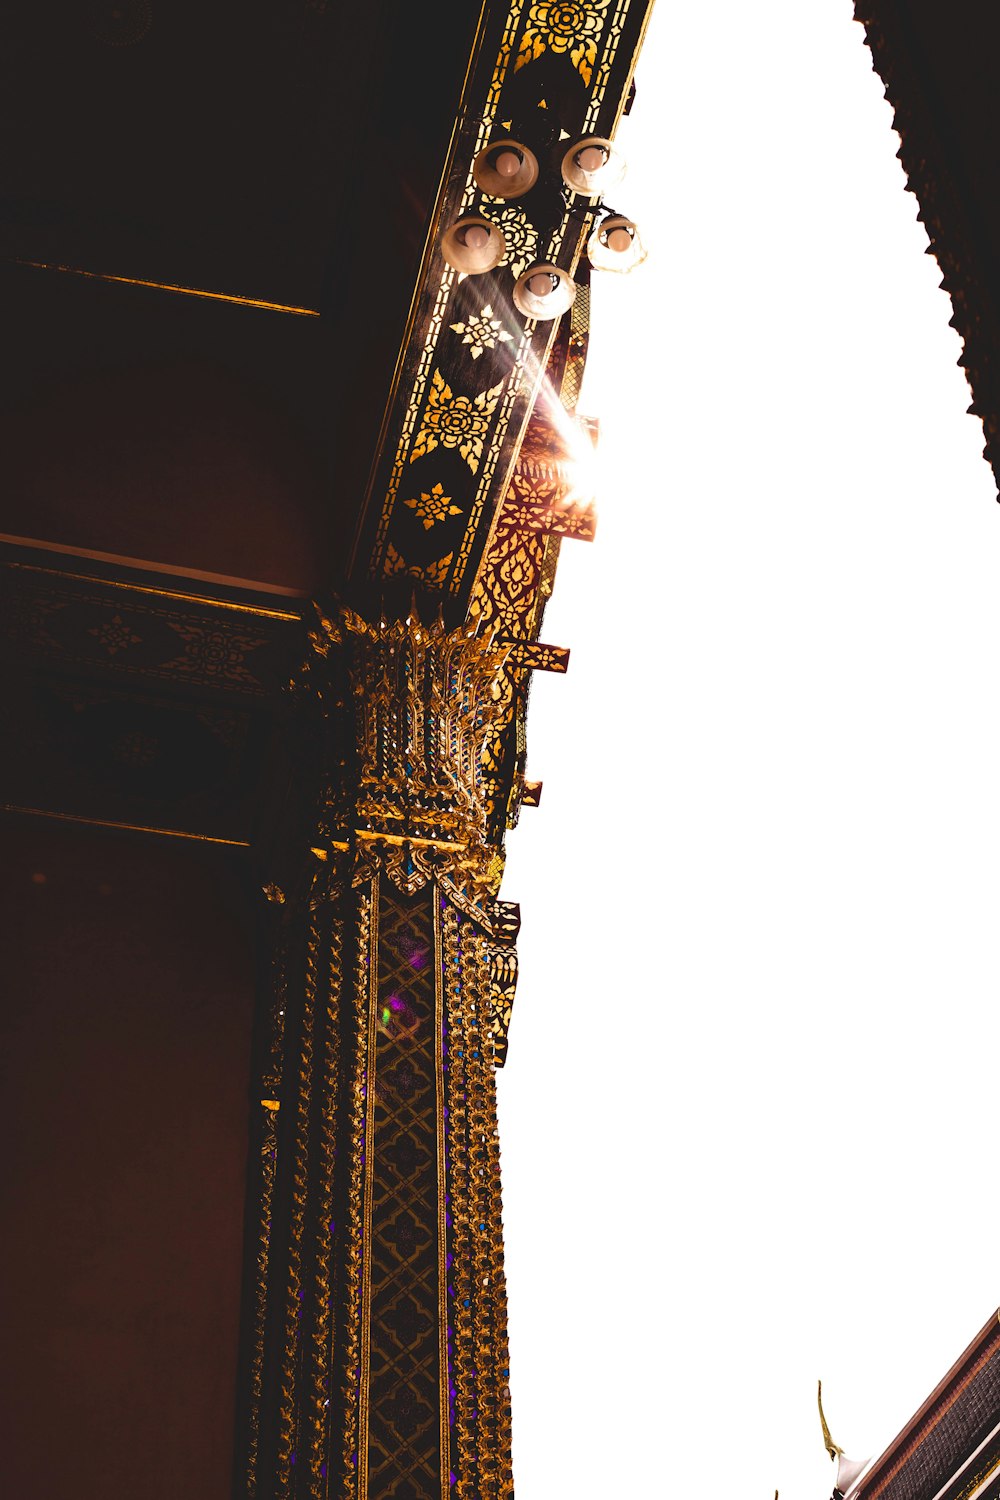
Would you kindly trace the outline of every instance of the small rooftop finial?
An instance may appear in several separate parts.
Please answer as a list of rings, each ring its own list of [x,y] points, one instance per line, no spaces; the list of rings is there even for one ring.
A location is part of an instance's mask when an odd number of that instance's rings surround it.
[[[820,1379],[817,1384],[817,1399],[824,1443],[825,1448],[831,1459],[835,1461],[839,1457],[843,1455],[843,1450],[833,1442],[823,1409],[822,1398],[822,1383]]]
[[[825,1417],[822,1404],[822,1383],[818,1382],[817,1397],[824,1443],[827,1452],[837,1464],[837,1474],[834,1491],[834,1496],[842,1500],[857,1483],[860,1477],[868,1467],[869,1460],[857,1461],[846,1458],[841,1448],[833,1442]]]

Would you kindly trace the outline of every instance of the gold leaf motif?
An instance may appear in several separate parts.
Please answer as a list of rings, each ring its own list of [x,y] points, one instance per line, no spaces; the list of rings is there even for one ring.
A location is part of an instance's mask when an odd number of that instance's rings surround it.
[[[410,455],[411,462],[430,453],[439,445],[457,450],[473,472],[477,471],[483,452],[491,421],[503,389],[503,382],[474,396],[455,395],[439,371],[434,370],[427,404]]]
[[[498,570],[500,580],[509,599],[514,602],[527,590],[533,590],[537,577],[537,567],[526,546],[522,543],[503,559]]]
[[[451,330],[462,336],[463,345],[471,346],[472,359],[478,359],[485,350],[495,348],[497,344],[512,340],[512,335],[503,329],[501,321],[493,316],[492,304],[486,304],[480,313],[465,322],[459,322],[449,325]]]
[[[515,71],[540,57],[547,50],[557,54],[567,54],[586,85],[590,87],[609,0],[536,0],[529,8],[528,19],[515,65]]]
[[[434,562],[422,567],[409,564],[391,543],[387,547],[384,570],[387,575],[404,574],[427,582],[436,586],[443,586],[454,555],[453,551]]]
[[[115,614],[111,620],[103,622],[98,626],[89,629],[88,633],[96,638],[102,647],[112,656],[134,644],[140,643],[142,638],[134,632],[128,624],[123,621],[120,614]]]
[[[506,251],[501,264],[509,267],[516,280],[537,257],[538,239],[536,230],[527,218],[522,209],[515,205],[510,205],[499,212],[493,212],[492,217],[504,235]]]
[[[323,637],[346,649],[356,705],[354,783],[328,790],[318,844],[334,850],[350,854],[350,840],[355,840],[354,872],[371,871],[371,858],[403,890],[419,889],[431,878],[445,878],[475,906],[491,894],[498,831],[490,823],[496,785],[482,762],[485,747],[509,716],[504,669],[511,648],[493,635],[467,625],[449,631],[440,617],[423,623],[413,610],[406,620],[368,622],[345,607],[329,629],[322,623],[311,639],[318,662]],[[428,577],[448,571],[451,554],[424,570],[408,568],[405,559],[389,548],[391,571]]]
[[[502,1067],[506,1058],[508,1041],[508,1035],[518,975],[518,960],[516,951],[513,947],[503,948],[490,944],[485,947],[489,965],[489,984],[487,1021],[494,1040],[496,1067]]]
[[[429,530],[438,522],[452,516],[461,514],[461,508],[452,504],[451,497],[444,494],[443,486],[439,483],[433,486],[429,492],[423,492],[417,497],[409,499],[404,502],[407,507],[415,511],[417,519],[421,521],[425,530]]]

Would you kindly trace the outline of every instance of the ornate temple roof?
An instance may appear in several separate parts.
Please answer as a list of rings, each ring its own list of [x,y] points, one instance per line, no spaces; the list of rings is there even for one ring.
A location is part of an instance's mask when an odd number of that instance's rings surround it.
[[[864,26],[875,68],[883,80],[901,142],[899,155],[942,274],[942,284],[953,302],[953,323],[964,343],[963,363],[973,394],[972,410],[983,420],[986,456],[1000,482],[1000,374],[996,352],[1000,344],[1000,209],[996,188],[1000,166],[1000,140],[995,126],[996,60],[1000,46],[1000,18],[994,8],[967,0],[946,8],[927,0],[856,0],[855,15]]]
[[[995,1313],[899,1434],[880,1456],[846,1481],[843,1458],[835,1494],[847,1500],[993,1500],[1000,1492],[1000,1313]]]

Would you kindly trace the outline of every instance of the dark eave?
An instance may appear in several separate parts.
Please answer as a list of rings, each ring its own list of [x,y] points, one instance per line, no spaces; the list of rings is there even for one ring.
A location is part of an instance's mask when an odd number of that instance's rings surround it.
[[[182,0],[168,11],[133,0],[81,10],[60,0],[44,22],[25,11],[7,41],[7,137],[18,144],[0,167],[0,299],[6,350],[0,376],[2,642],[6,703],[20,727],[0,757],[0,804],[8,810],[262,848],[286,779],[290,680],[302,659],[309,600],[345,596],[366,615],[443,611],[451,624],[469,617],[508,646],[503,715],[491,748],[493,836],[540,795],[524,778],[524,719],[532,671],[566,671],[568,650],[537,639],[563,538],[592,539],[594,511],[574,497],[575,408],[589,332],[588,265],[580,258],[593,216],[590,202],[564,191],[558,167],[569,143],[587,132],[611,137],[628,96],[649,0],[484,3],[440,16],[398,0],[353,9],[306,0],[277,10],[263,0]],[[539,154],[539,184],[515,205],[482,198],[470,175],[476,151],[509,130]],[[441,259],[442,231],[470,205],[505,224],[510,252],[496,272],[461,280]],[[555,261],[578,286],[572,313],[552,322],[529,322],[512,304],[515,275],[534,258]],[[474,417],[470,443],[427,420],[434,403]],[[487,308],[495,325],[480,349],[454,329]]]
[[[983,420],[985,454],[1000,482],[1000,372],[997,353],[1000,329],[1000,137],[996,123],[996,61],[1000,48],[1000,12],[975,0],[957,0],[945,8],[931,0],[856,0],[855,17],[864,25],[875,68],[883,81],[901,143],[899,154],[909,186],[919,200],[920,214],[954,309],[952,323],[964,342],[962,361],[974,396],[971,410]]]

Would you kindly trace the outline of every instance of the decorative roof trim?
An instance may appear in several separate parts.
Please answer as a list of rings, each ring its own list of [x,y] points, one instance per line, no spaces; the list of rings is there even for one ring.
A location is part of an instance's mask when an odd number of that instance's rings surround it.
[[[942,285],[953,303],[951,323],[963,341],[964,351],[958,362],[965,370],[974,397],[969,412],[981,418],[985,437],[984,454],[1000,484],[1000,380],[995,352],[1000,338],[1000,321],[988,258],[976,221],[975,204],[954,170],[946,142],[946,123],[936,118],[935,105],[923,77],[908,18],[897,0],[855,0],[855,18],[863,25],[874,66],[885,86],[885,96],[894,110],[894,126],[902,141],[897,155],[903,165],[908,188],[918,199],[918,216],[931,240],[928,252],[935,255],[942,273]]]

